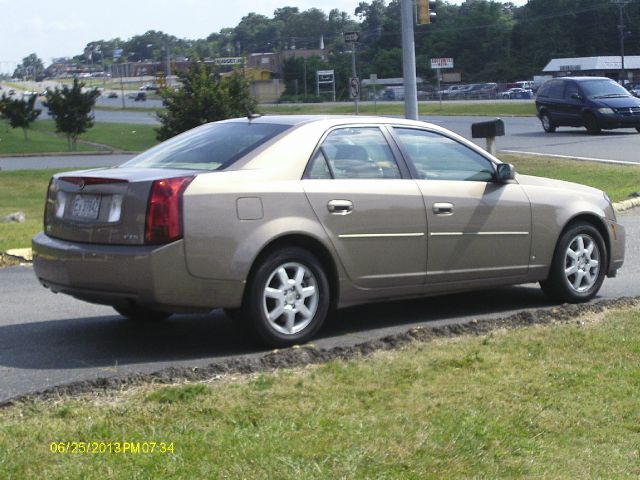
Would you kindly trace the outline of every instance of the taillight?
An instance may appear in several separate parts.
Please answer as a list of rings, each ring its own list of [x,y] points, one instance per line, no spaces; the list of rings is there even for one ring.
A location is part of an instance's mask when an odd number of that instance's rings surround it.
[[[153,182],[149,199],[146,223],[145,237],[146,243],[167,243],[181,238],[183,234],[181,217],[182,203],[182,194],[194,177],[188,176],[157,180]]]

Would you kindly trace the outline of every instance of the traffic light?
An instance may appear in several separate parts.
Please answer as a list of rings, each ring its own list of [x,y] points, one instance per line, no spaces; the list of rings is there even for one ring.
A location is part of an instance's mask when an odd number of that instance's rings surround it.
[[[436,18],[436,14],[435,10],[436,6],[436,0],[418,0],[418,25],[431,24]]]

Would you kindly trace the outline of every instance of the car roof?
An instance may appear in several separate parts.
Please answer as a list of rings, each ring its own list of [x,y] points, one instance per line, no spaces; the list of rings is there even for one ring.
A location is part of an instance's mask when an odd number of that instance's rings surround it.
[[[591,76],[577,76],[573,77],[558,77],[553,80],[572,81],[576,81],[581,82],[579,81],[601,80],[608,80],[613,81],[613,80],[607,77]]]
[[[222,122],[241,122],[265,124],[274,124],[296,126],[313,123],[323,123],[328,126],[346,124],[396,124],[420,126],[438,127],[427,122],[416,120],[412,120],[396,117],[373,116],[353,115],[266,115],[262,116],[242,117],[225,120]]]

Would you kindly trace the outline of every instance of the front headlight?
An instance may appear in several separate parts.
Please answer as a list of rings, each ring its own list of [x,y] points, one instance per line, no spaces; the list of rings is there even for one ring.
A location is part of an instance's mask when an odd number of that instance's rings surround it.
[[[598,108],[597,110],[600,114],[607,115],[613,115],[614,113],[613,109],[606,107],[602,108]]]
[[[611,200],[607,193],[603,191],[602,193],[604,198],[607,202],[609,206],[611,212],[611,216],[613,221],[617,221],[617,217],[616,214],[615,209]]]

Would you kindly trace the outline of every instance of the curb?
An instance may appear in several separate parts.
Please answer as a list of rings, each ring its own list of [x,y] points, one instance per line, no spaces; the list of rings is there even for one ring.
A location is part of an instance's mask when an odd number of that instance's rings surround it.
[[[620,202],[613,203],[613,207],[616,212],[620,212],[628,210],[640,206],[640,197],[624,200]]]
[[[40,157],[64,157],[68,156],[72,157],[79,156],[100,156],[115,155],[138,154],[142,152],[112,150],[114,151],[94,151],[80,152],[76,151],[68,152],[54,152],[32,153],[0,154],[0,160],[4,158],[17,158]]]

